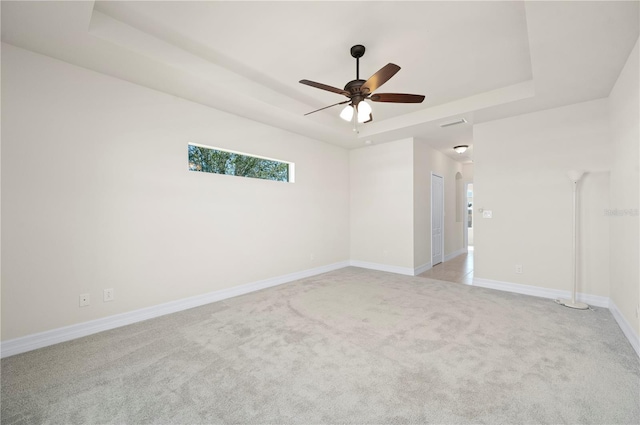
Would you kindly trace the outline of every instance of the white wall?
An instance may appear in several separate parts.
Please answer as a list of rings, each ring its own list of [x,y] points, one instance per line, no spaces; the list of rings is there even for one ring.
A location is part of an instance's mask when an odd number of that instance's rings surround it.
[[[582,228],[582,272],[578,291],[601,296],[609,296],[609,242],[607,237],[609,220],[604,217],[604,211],[608,206],[608,171],[611,165],[611,152],[607,100],[602,99],[480,124],[474,127],[474,151],[475,265],[475,277],[568,291],[572,288],[571,238],[572,202],[572,186],[565,172],[571,169],[583,169],[589,171],[580,185]],[[483,219],[478,212],[479,207],[493,212],[493,219]],[[515,274],[515,264],[523,265],[524,274]]]
[[[610,237],[610,219],[605,215],[605,211],[609,206],[610,174],[607,170],[602,172],[591,172],[584,175],[580,183],[579,240],[578,270],[580,286],[579,292],[590,294],[606,296],[610,296],[610,264],[606,248],[611,248]],[[567,289],[572,289],[571,284]]]
[[[474,170],[474,164],[472,163],[466,163],[462,165],[462,170],[463,180],[466,182],[473,182]]]
[[[414,263],[416,268],[431,263],[431,194],[431,172],[444,177],[445,206],[444,229],[444,252],[445,256],[452,254],[462,249],[463,243],[462,222],[456,221],[456,208],[461,204],[456,199],[456,173],[462,172],[462,165],[430,147],[426,141],[416,139],[414,143],[414,228]]]
[[[349,196],[348,153],[343,149],[228,114],[4,44],[2,45],[2,340],[9,339],[302,270],[349,260]],[[296,182],[292,184],[187,171],[187,142],[210,145],[296,162]],[[102,303],[102,288],[115,288],[115,302]],[[90,292],[91,307],[78,308],[78,295]]]
[[[425,141],[410,139],[403,140],[360,148],[350,151],[351,223],[351,259],[379,266],[403,267],[402,272],[410,273],[421,267],[429,267],[431,259],[430,196],[432,171],[444,177],[445,187],[445,256],[462,249],[462,223],[456,223],[455,174],[460,171],[462,166],[441,153],[430,148]]]
[[[399,267],[414,268],[413,248],[413,138],[398,141],[365,147],[350,151],[350,171],[351,205],[350,214],[351,256],[352,260]]]
[[[609,106],[611,125],[613,159],[611,171],[610,209],[623,211],[622,215],[613,215],[608,217],[611,231],[611,298],[630,325],[634,328],[636,335],[640,335],[640,324],[635,309],[640,306],[640,274],[638,269],[640,254],[639,244],[640,236],[638,210],[639,206],[640,176],[639,170],[640,164],[640,122],[639,47],[637,42],[609,97]],[[626,214],[625,210],[635,210],[637,214]]]

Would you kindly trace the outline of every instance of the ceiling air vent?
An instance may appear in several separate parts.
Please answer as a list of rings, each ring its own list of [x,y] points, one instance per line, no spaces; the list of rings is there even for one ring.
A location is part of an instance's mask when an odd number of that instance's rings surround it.
[[[448,127],[465,123],[467,123],[466,119],[463,118],[456,121],[451,122],[442,124],[439,126],[442,128]]]

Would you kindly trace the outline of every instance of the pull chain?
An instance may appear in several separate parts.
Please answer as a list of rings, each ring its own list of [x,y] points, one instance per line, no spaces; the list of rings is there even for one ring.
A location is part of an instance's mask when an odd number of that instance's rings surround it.
[[[358,114],[357,105],[354,105],[353,107],[354,111],[353,118],[353,131],[357,133],[355,134],[359,134],[358,123]]]

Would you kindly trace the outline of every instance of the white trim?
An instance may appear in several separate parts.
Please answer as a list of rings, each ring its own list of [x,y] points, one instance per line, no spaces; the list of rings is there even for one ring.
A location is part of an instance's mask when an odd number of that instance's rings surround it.
[[[343,268],[349,266],[349,261],[331,264],[250,283],[178,300],[82,323],[33,334],[0,343],[0,350],[2,358],[71,340],[108,330],[196,307],[271,287],[312,276]]]
[[[374,270],[387,272],[405,275],[414,276],[415,272],[413,268],[389,265],[377,263],[368,262],[357,260],[351,260],[350,263],[351,266]]]
[[[432,267],[431,262],[427,263],[414,269],[414,271],[413,275],[416,276],[425,272],[431,269]]]
[[[599,296],[590,294],[580,293],[576,293],[576,300],[593,306],[600,307],[609,308],[610,302],[610,297]],[[562,298],[571,299],[571,291],[564,291],[568,295]]]
[[[192,146],[199,147],[211,150],[214,150],[231,153],[249,157],[267,160],[282,163],[288,165],[288,178],[287,182],[291,183],[295,183],[295,163],[293,162],[252,154],[228,149],[224,148],[215,147],[197,143],[188,142],[188,146]],[[251,177],[253,178],[257,178],[265,180],[271,180],[271,179],[260,177]],[[190,171],[194,171],[189,168]],[[245,177],[244,175],[239,177]]]
[[[472,285],[475,286],[515,293],[553,299],[564,298],[571,298],[571,291],[553,289],[527,285],[492,280],[479,278],[474,277]],[[609,297],[578,293],[576,298],[577,300],[594,306],[608,308],[610,303]]]
[[[358,260],[351,260],[350,263],[351,266],[356,267],[399,274],[411,276],[416,276],[427,271],[432,268],[431,263],[427,263],[420,266],[414,269],[406,267],[396,266],[378,263],[367,262]]]
[[[468,188],[470,184],[473,184],[473,180],[466,181],[466,179],[463,183],[463,191],[464,189],[463,198],[463,211],[462,213],[463,217],[462,222],[463,228],[462,226],[463,236],[463,248],[467,250],[469,245],[468,240],[468,230],[469,232],[468,223]],[[473,209],[473,204],[472,206],[472,222],[475,222],[475,219]]]
[[[633,348],[638,356],[640,358],[640,338],[635,332],[631,325],[629,324],[616,305],[611,299],[609,305],[609,309],[624,334],[627,338]]]
[[[449,261],[458,256],[462,254],[467,253],[467,250],[464,248],[462,248],[449,254],[444,257],[444,262]]]
[[[442,179],[442,212],[441,217],[442,223],[441,233],[442,237],[441,256],[441,262],[445,261],[444,249],[445,229],[445,187],[444,176],[434,173],[436,172],[431,171],[430,184],[430,238],[431,256],[430,261],[433,265],[433,201],[433,186],[434,176],[438,177]]]

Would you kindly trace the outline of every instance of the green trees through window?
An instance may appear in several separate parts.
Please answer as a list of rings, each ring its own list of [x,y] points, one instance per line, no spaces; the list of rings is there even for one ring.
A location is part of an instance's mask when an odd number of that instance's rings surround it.
[[[275,160],[261,158],[233,152],[212,148],[189,144],[188,148],[189,156],[189,170],[195,171],[248,177],[287,182],[290,181],[291,167],[292,164]]]

